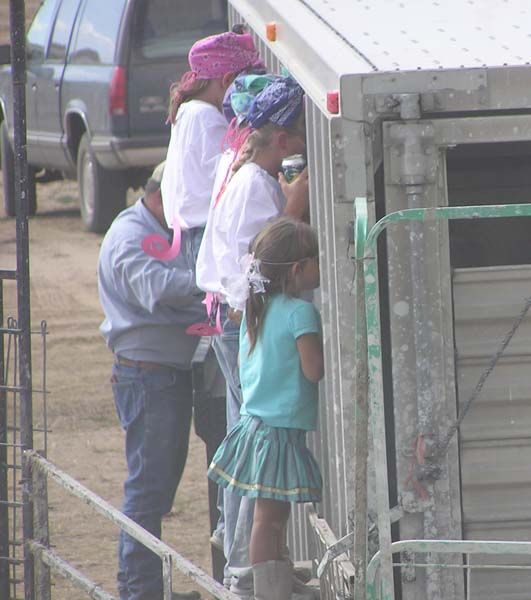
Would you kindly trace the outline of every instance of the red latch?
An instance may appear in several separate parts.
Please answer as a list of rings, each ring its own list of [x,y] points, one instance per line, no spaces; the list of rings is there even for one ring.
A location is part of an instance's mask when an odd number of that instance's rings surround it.
[[[337,90],[327,91],[327,109],[330,113],[335,114],[339,114],[339,91]]]

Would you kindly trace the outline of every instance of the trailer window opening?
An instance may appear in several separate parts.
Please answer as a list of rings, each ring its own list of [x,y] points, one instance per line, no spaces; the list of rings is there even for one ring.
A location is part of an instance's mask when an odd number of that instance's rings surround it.
[[[188,0],[184,2],[176,3],[171,2],[172,10],[168,10],[168,0],[153,0],[149,2],[143,1],[139,2],[135,12],[133,46],[133,54],[136,59],[143,60],[167,58],[171,59],[187,57],[190,48],[196,40],[217,33],[226,29],[227,7],[221,0]]]
[[[448,201],[450,206],[507,204],[531,202],[531,143],[527,142],[512,143],[476,144],[455,147],[447,152]],[[531,217],[526,217],[501,219],[483,219],[451,222],[449,226],[451,263],[453,268],[464,268],[531,264]]]

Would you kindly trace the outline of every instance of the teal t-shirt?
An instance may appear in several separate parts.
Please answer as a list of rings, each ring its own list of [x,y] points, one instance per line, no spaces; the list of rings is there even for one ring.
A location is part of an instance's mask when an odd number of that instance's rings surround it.
[[[309,302],[279,294],[270,300],[259,336],[253,352],[249,356],[249,342],[244,314],[240,331],[240,377],[243,401],[241,414],[257,416],[268,426],[309,430],[316,430],[318,395],[318,385],[310,381],[304,376],[296,343],[296,339],[304,334],[321,332],[320,316],[315,307]]]

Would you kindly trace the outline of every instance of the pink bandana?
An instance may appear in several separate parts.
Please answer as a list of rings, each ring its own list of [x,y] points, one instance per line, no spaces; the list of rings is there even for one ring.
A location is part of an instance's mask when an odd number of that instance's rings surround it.
[[[196,42],[192,47],[189,53],[188,58],[191,68],[192,77],[196,79],[216,79],[230,73],[238,73],[250,67],[264,66],[256,49],[251,35],[247,33],[243,34],[238,34],[231,32],[225,32],[220,34],[207,37]]]

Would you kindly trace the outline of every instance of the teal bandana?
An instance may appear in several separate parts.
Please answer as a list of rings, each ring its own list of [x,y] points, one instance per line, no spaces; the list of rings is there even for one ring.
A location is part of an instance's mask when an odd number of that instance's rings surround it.
[[[260,93],[267,86],[278,79],[278,76],[267,74],[242,74],[236,78],[227,91],[223,105],[223,111],[228,121],[236,117],[238,125],[242,123],[246,118],[251,105],[256,95]]]

